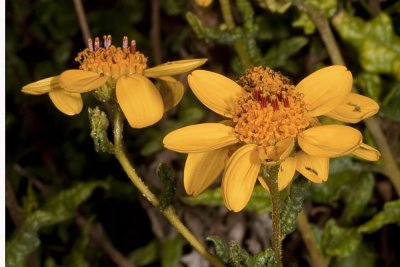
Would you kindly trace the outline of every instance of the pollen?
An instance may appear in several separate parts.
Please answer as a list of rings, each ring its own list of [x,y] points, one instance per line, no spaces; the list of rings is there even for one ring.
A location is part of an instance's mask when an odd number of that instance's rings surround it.
[[[91,71],[117,79],[121,76],[135,74],[143,74],[144,69],[147,67],[147,58],[141,53],[136,50],[136,43],[133,39],[129,45],[128,39],[125,35],[122,42],[122,47],[117,47],[112,44],[112,39],[111,34],[103,37],[102,41],[97,36],[94,40],[90,39],[88,41],[88,48],[79,53],[75,60],[80,63],[80,69],[84,70]]]
[[[307,116],[307,110],[301,94],[294,91],[295,86],[292,83],[290,79],[277,72],[265,67],[255,67],[247,70],[244,76],[240,77],[237,83],[244,88],[246,93],[237,99],[234,111],[233,121],[235,125],[234,129],[235,133],[240,140],[245,143],[256,144],[265,147],[270,147],[287,138],[294,138],[300,132],[308,127],[310,122]]]

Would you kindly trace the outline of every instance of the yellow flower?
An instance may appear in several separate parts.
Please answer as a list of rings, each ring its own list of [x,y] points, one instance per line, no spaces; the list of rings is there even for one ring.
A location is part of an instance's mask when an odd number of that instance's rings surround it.
[[[159,65],[152,68],[147,68],[147,58],[141,53],[136,50],[136,44],[134,40],[128,46],[128,38],[124,36],[122,47],[116,47],[111,44],[111,35],[103,37],[102,46],[99,38],[95,38],[94,42],[89,38],[88,48],[78,54],[76,59],[80,64],[79,70],[66,70],[58,76],[47,78],[27,85],[22,88],[22,92],[36,95],[48,93],[55,106],[62,112],[68,115],[78,114],[82,110],[83,102],[80,94],[98,89],[102,93],[106,95],[115,90],[115,96],[121,108],[131,127],[136,128],[141,128],[149,126],[159,121],[165,111],[175,106],[182,97],[184,89],[182,84],[171,76],[193,70],[205,63],[207,59],[193,59],[174,61]],[[158,89],[148,78],[156,78],[160,84]]]
[[[342,156],[350,153],[367,160],[377,160],[380,155],[377,150],[363,143],[361,133],[352,127],[341,125],[321,125],[316,117],[322,115],[345,122],[355,123],[376,113],[379,108],[378,104],[370,98],[352,93],[352,74],[343,66],[335,65],[318,70],[304,79],[295,87],[290,80],[279,73],[264,67],[257,67],[247,70],[245,75],[240,78],[237,83],[219,74],[202,70],[193,71],[188,78],[189,84],[193,92],[202,103],[215,112],[231,120],[220,123],[206,123],[184,127],[168,134],[163,141],[166,148],[179,152],[188,154],[184,172],[184,186],[188,194],[196,196],[206,189],[219,175],[224,170],[222,181],[222,190],[226,207],[234,211],[239,211],[245,207],[251,195],[257,178],[265,188],[265,182],[259,175],[261,164],[274,165],[279,164],[278,185],[280,190],[284,189],[291,181],[296,170],[313,182],[319,183],[327,180],[329,169],[329,158]]]

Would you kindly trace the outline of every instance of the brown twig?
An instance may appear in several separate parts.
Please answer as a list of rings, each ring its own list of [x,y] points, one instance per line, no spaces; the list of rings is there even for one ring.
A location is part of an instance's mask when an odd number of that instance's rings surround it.
[[[82,32],[83,39],[85,44],[87,41],[91,36],[90,30],[88,24],[84,8],[81,0],[73,0],[76,12],[79,22],[80,27]]]
[[[23,222],[23,214],[22,209],[17,200],[13,189],[10,181],[6,177],[5,182],[5,194],[6,206],[10,215],[11,218],[17,229],[18,228],[19,228]]]
[[[99,224],[96,225],[90,229],[90,237],[98,244],[102,247],[105,252],[109,255],[111,259],[117,266],[122,267],[135,267],[135,265],[124,256],[120,251],[115,248],[104,232],[103,227]],[[76,217],[76,223],[80,226],[78,227],[84,228],[86,224],[86,220],[81,216]]]
[[[151,3],[151,28],[150,37],[152,45],[154,65],[158,65],[162,63],[161,46],[160,47],[161,42],[160,37],[160,4],[159,0],[152,0]]]
[[[6,206],[13,222],[17,229],[23,224],[24,220],[22,209],[17,200],[13,189],[10,181],[6,178],[6,185],[5,183],[6,189],[5,195],[6,201]],[[34,251],[26,258],[26,263],[28,267],[37,267],[37,253],[38,252]]]
[[[298,216],[297,221],[297,225],[302,236],[304,242],[306,246],[311,258],[310,265],[313,267],[324,267],[327,265],[326,264],[323,257],[321,252],[315,241],[309,224],[308,219],[304,211],[301,211]]]
[[[16,162],[13,166],[13,169],[20,175],[24,177],[28,178],[29,182],[31,182],[36,189],[40,191],[40,193],[44,196],[48,196],[48,192],[44,184],[35,177],[28,172],[27,170],[17,163]]]

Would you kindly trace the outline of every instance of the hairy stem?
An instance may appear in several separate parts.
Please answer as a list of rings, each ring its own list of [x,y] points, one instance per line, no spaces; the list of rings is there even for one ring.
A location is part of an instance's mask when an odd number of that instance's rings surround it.
[[[228,29],[232,29],[235,28],[235,25],[231,10],[230,1],[231,0],[220,0],[220,4],[223,17],[226,25]],[[244,67],[244,68],[248,68],[251,64],[249,56],[245,46],[241,39],[239,39],[234,42],[234,46],[235,50],[239,57]]]
[[[114,113],[113,129],[114,141],[114,154],[120,163],[122,167],[132,182],[147,200],[155,207],[159,207],[160,203],[159,199],[153,194],[136,172],[136,171],[129,161],[123,149],[123,116],[119,107],[115,106]],[[224,266],[222,262],[217,258],[209,253],[196,237],[195,237],[181,221],[172,206],[169,206],[161,212],[176,229],[198,252],[213,264],[213,266]]]
[[[400,195],[400,171],[393,156],[386,138],[379,124],[378,120],[372,117],[364,121],[368,129],[376,142],[383,159],[384,169],[386,174],[391,181],[398,195]],[[322,39],[334,64],[345,65],[343,58],[335,38],[331,30],[328,20],[323,16],[319,10],[311,6],[305,4],[298,0],[297,6],[302,10],[309,13],[318,29]]]
[[[278,177],[279,165],[270,167],[268,166],[262,166],[261,174],[269,189],[272,202],[272,231],[273,229],[272,238],[272,245],[274,252],[275,256],[275,260],[276,260],[279,266],[282,266],[282,239],[283,239],[281,231],[281,223],[280,219],[281,209],[281,204],[279,191],[278,184]]]

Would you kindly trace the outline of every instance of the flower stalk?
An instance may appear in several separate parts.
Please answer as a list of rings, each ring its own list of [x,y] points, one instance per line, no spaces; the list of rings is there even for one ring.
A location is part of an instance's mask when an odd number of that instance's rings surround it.
[[[281,204],[279,191],[278,184],[278,179],[279,165],[271,166],[263,165],[260,174],[268,186],[272,202],[272,247],[275,255],[275,259],[278,265],[278,266],[282,266],[282,239],[280,213],[281,215]]]
[[[134,168],[129,161],[124,151],[123,144],[123,116],[121,111],[118,106],[114,106],[113,130],[114,142],[114,154],[120,163],[122,167],[132,182],[142,194],[153,206],[158,208],[160,204],[159,200],[151,191],[139,176]],[[206,249],[200,242],[189,230],[182,222],[177,215],[173,207],[169,206],[161,212],[168,220],[185,239],[204,257],[214,266],[221,267],[225,265],[217,258],[209,253]]]

